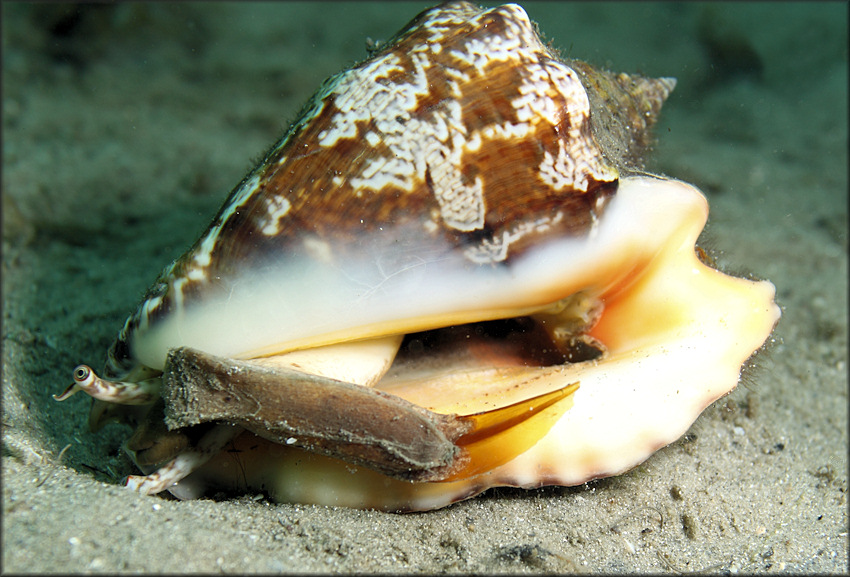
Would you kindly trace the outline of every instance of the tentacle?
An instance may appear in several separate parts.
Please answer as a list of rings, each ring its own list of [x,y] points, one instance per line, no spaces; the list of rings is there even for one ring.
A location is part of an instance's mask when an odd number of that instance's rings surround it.
[[[244,430],[240,427],[228,425],[216,425],[201,438],[196,446],[182,453],[149,475],[145,476],[128,476],[125,482],[126,487],[145,495],[156,494],[166,490],[202,466],[221,451],[231,441]]]
[[[59,395],[54,395],[53,398],[58,401],[64,401],[79,391],[83,391],[97,399],[109,402],[128,405],[142,405],[151,403],[158,397],[161,386],[161,379],[157,377],[135,382],[109,381],[98,377],[88,365],[80,365],[75,368],[73,377],[75,382]]]

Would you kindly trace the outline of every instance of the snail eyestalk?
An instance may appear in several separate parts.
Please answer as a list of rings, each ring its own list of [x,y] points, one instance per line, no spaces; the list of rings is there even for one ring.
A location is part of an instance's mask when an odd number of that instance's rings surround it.
[[[56,401],[64,401],[80,391],[85,392],[95,399],[125,405],[143,405],[150,404],[158,398],[161,386],[161,379],[156,377],[137,382],[110,381],[99,377],[88,365],[79,365],[74,370],[73,374],[74,382],[59,395],[52,395]]]

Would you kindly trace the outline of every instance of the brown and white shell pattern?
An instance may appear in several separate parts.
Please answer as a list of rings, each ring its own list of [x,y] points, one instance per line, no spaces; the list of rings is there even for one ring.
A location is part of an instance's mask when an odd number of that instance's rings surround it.
[[[345,260],[347,250],[359,250],[362,242],[402,243],[426,254],[421,245],[431,243],[438,252],[457,246],[471,263],[500,263],[548,235],[587,235],[617,184],[618,171],[605,160],[591,133],[590,104],[577,72],[559,61],[540,40],[522,8],[512,4],[484,11],[462,1],[425,12],[363,64],[330,78],[307,105],[299,121],[229,196],[205,235],[185,255],[165,270],[124,332],[124,336],[206,298],[211,291],[228,291],[235,277],[264,258],[301,255],[326,262]],[[119,341],[115,357],[127,357]]]

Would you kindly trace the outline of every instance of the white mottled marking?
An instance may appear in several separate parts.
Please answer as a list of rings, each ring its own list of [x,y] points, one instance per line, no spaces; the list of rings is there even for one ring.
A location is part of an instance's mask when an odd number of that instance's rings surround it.
[[[143,322],[147,323],[149,318],[152,313],[160,304],[162,300],[162,295],[157,295],[146,300],[142,306],[141,314]]]
[[[173,280],[172,287],[172,293],[174,296],[173,307],[178,311],[182,310],[183,304],[183,287],[188,283],[188,279],[185,277],[181,277]]]
[[[380,136],[373,131],[366,132],[365,138],[369,145],[374,147],[378,145],[381,141]]]
[[[289,212],[291,208],[291,204],[288,199],[280,195],[265,198],[267,205],[268,217],[261,229],[262,233],[268,236],[276,236],[280,231],[280,222]]]

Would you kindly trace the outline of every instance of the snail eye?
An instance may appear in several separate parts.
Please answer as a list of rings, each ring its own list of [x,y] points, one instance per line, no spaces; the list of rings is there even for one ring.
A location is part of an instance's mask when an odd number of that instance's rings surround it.
[[[87,379],[90,373],[90,369],[85,365],[81,365],[76,367],[74,371],[74,379],[79,382],[83,381]]]

